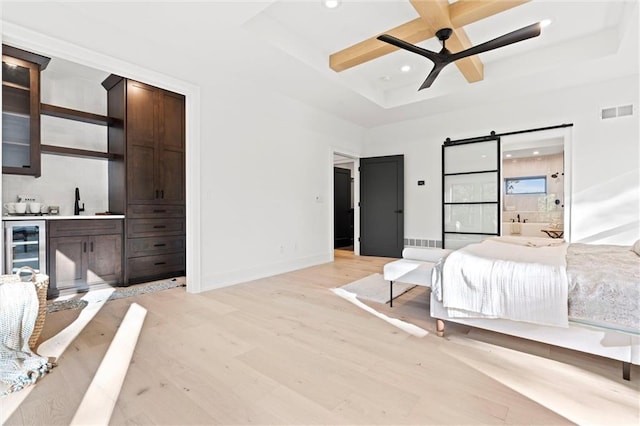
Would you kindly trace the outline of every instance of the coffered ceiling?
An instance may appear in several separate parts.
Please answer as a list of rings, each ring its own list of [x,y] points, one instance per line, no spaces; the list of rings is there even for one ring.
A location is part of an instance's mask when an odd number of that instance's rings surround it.
[[[462,26],[470,45],[476,45],[544,19],[553,21],[538,37],[478,55],[483,68],[482,79],[471,83],[454,64],[446,67],[429,89],[417,91],[433,65],[425,58],[403,50],[398,50],[338,72],[330,68],[330,55],[421,17],[414,5],[422,0],[345,0],[335,9],[327,9],[321,0],[263,0],[259,1],[216,1],[170,2],[164,1],[114,2],[20,2],[3,1],[3,21],[46,31],[49,35],[105,52],[148,67],[157,68],[189,81],[196,67],[209,70],[212,77],[241,79],[253,85],[269,88],[365,127],[400,121],[449,110],[638,73],[638,2],[634,0],[543,0],[517,1],[520,5]],[[415,44],[433,51],[440,51],[440,45],[434,37]],[[133,43],[137,48],[126,53],[118,46]],[[168,57],[178,60],[181,66],[169,64]],[[69,16],[75,25],[60,25],[55,22],[69,22]],[[410,71],[400,71],[407,64]],[[468,3],[476,0],[457,0]]]
[[[551,25],[543,29],[542,36],[479,55],[484,67],[484,77],[473,83],[468,82],[458,68],[451,66],[445,69],[431,88],[418,92],[418,88],[434,64],[425,58],[405,51],[399,50],[337,73],[329,67],[329,56],[353,45],[421,17],[413,6],[421,1],[398,0],[394,1],[344,1],[337,9],[324,9],[321,1],[305,2],[277,1],[246,23],[245,27],[271,43],[355,93],[387,109],[438,99],[467,92],[481,92],[488,95],[504,86],[525,88],[539,83],[539,75],[565,79],[567,84],[592,68],[597,60],[614,55],[618,52],[624,32],[629,30],[633,3],[621,1],[563,1],[531,0],[499,13],[465,25],[463,29],[471,45],[479,44],[530,24],[547,19],[551,20]],[[415,44],[433,51],[439,51],[441,46],[435,37]],[[400,70],[405,64],[412,68],[407,73]]]

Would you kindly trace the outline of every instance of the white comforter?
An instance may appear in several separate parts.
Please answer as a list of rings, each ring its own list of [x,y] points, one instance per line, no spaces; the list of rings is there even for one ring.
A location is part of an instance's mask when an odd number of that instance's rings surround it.
[[[451,253],[434,267],[432,279],[432,290],[437,299],[442,302],[451,318],[478,317],[503,318],[512,320],[564,327],[568,326],[567,298],[568,286],[566,271],[566,253],[568,244],[548,239],[520,239],[490,238],[480,243],[472,244]]]

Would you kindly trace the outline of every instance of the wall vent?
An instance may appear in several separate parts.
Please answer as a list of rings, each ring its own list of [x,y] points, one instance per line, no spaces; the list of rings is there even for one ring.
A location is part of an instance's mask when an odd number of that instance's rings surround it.
[[[633,104],[615,107],[603,108],[601,111],[601,119],[609,119],[619,117],[629,116],[633,115],[633,105]]]
[[[442,248],[442,240],[418,239],[408,238],[404,238],[404,243],[405,247],[423,247]]]
[[[618,106],[617,111],[618,117],[626,116],[630,116],[633,115],[633,105],[627,105],[623,106]]]

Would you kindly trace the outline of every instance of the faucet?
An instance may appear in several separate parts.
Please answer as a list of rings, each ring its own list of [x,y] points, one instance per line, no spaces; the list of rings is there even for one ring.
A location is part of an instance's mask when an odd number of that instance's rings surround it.
[[[520,220],[520,216],[521,215],[517,214],[517,222],[520,223],[521,219]]]
[[[82,206],[81,208],[79,204],[80,198],[79,188],[76,187],[75,190],[75,198],[74,211],[74,215],[80,215],[78,214],[82,211],[85,211],[84,204],[83,202]]]

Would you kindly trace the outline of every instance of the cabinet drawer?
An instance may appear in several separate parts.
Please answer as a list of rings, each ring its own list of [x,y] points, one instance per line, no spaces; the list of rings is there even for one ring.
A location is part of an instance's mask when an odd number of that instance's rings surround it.
[[[131,258],[127,259],[128,274],[130,280],[135,280],[147,277],[154,277],[174,273],[178,275],[184,274],[185,268],[185,253],[179,253]]]
[[[70,219],[68,220],[48,220],[48,227],[49,237],[74,236],[104,235],[115,234],[122,234],[123,226],[123,221],[120,219]]]
[[[173,217],[185,217],[185,205],[156,205],[150,204],[146,205],[140,204],[130,204],[127,208],[127,218],[140,218]]]
[[[158,237],[138,238],[128,239],[127,243],[128,245],[128,257],[137,257],[185,251],[185,243],[186,241],[184,236],[171,236],[167,237]]]
[[[164,219],[132,219],[128,220],[127,229],[127,238],[150,237],[157,236],[180,235],[185,234],[185,220],[182,218],[168,218]]]

